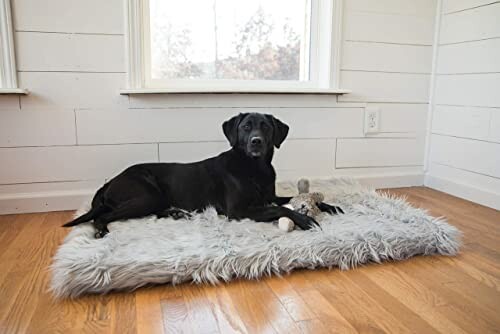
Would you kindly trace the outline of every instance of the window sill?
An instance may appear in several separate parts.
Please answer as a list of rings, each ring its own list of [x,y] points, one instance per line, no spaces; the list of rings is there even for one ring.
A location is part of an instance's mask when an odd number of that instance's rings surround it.
[[[282,89],[276,88],[265,89],[259,88],[251,89],[253,88],[240,88],[242,89],[234,88],[229,89],[223,88],[181,88],[177,89],[173,88],[138,88],[136,89],[124,89],[120,90],[120,95],[143,94],[309,94],[313,95],[317,94],[326,95],[338,95],[347,94],[351,92],[350,90],[342,89],[328,89],[306,88],[286,88]]]
[[[5,94],[24,95],[28,95],[29,93],[29,91],[25,89],[17,88],[0,88],[0,94]]]

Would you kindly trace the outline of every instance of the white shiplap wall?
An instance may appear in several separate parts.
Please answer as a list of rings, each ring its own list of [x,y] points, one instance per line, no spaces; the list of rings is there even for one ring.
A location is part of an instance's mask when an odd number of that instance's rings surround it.
[[[15,0],[13,4],[17,58],[20,85],[32,93],[27,96],[0,96],[0,213],[73,209],[102,182],[127,166],[142,161],[194,161],[216,154],[227,147],[220,127],[223,120],[241,111],[265,111],[276,115],[291,125],[290,137],[276,155],[275,165],[281,179],[338,175],[355,176],[378,187],[422,184],[424,142],[436,0],[344,0],[344,30],[342,47],[341,86],[352,90],[353,94],[343,96],[219,95],[146,95],[122,96],[117,93],[125,81],[124,56],[123,0],[69,0]],[[365,136],[363,132],[364,109],[366,105],[380,107],[380,134]]]
[[[500,2],[484,0],[443,0],[436,68],[436,80],[433,103],[428,171],[426,177],[426,185],[500,210]]]

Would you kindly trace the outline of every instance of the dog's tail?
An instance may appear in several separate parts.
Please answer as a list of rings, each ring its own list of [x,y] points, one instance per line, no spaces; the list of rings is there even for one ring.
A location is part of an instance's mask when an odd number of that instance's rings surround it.
[[[103,185],[96,193],[92,202],[91,209],[86,213],[61,226],[63,227],[70,227],[74,226],[93,220],[106,210],[103,201],[103,191],[107,188],[108,184]]]
[[[95,218],[103,211],[102,207],[92,207],[88,212],[61,226],[64,227],[70,227],[78,225],[82,223],[84,223],[94,219]]]

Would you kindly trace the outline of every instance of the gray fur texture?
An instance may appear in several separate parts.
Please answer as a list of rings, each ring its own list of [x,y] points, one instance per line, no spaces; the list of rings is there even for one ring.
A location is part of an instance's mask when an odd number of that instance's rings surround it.
[[[405,200],[364,188],[355,181],[342,179],[331,180],[311,182],[311,190],[324,193],[327,202],[341,206],[347,214],[334,216],[323,214],[317,219],[322,227],[307,231],[295,230],[289,233],[279,230],[276,223],[258,223],[246,220],[240,221],[229,221],[210,208],[188,220],[150,217],[109,224],[110,233],[104,239],[94,239],[94,228],[89,223],[74,227],[58,250],[53,260],[51,290],[56,297],[74,297],[88,293],[106,293],[112,290],[135,289],[145,285],[170,283],[174,284],[186,281],[216,283],[237,278],[256,279],[265,275],[288,273],[297,268],[339,267],[344,270],[372,262],[379,263],[386,260],[402,260],[417,255],[456,255],[460,245],[460,231],[446,223],[444,219],[431,217],[424,210],[411,207]],[[278,192],[282,195],[296,195],[296,183],[290,182],[279,185]]]

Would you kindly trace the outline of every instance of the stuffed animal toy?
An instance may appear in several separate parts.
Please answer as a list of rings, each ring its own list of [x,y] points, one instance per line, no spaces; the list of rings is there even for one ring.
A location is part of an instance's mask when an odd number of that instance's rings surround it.
[[[291,199],[289,203],[283,206],[290,209],[309,216],[315,218],[322,212],[317,206],[318,203],[323,202],[324,198],[324,194],[317,192],[309,193],[309,181],[306,179],[302,179],[298,181],[298,188],[299,194]],[[278,222],[278,225],[281,230],[289,232],[293,230],[295,226],[294,222],[290,219],[286,217],[281,217]]]

